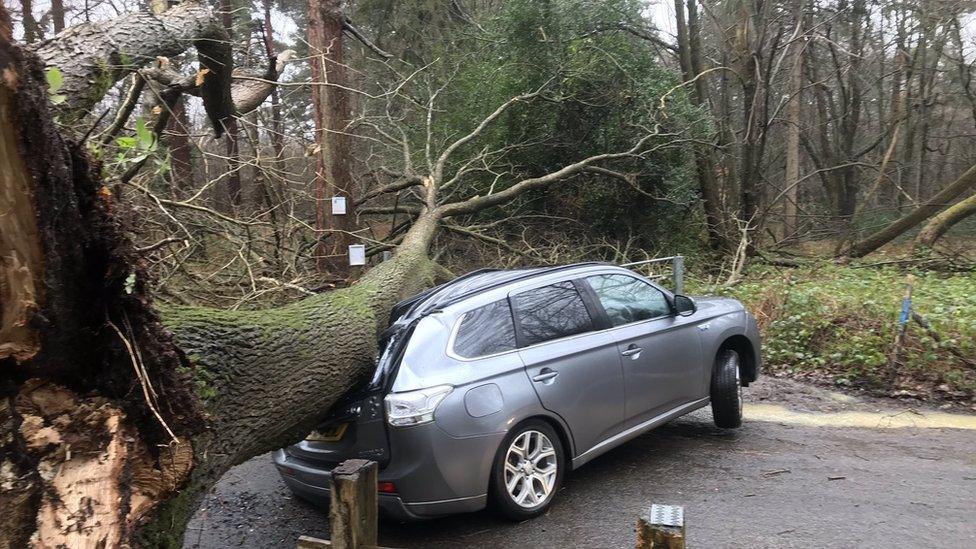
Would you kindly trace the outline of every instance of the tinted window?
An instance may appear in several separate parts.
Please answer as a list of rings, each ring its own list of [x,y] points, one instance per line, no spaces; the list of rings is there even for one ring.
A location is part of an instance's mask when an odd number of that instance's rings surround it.
[[[567,281],[524,292],[514,296],[518,320],[524,346],[584,332],[592,329],[592,322],[581,297],[572,282]]]
[[[457,355],[468,358],[474,358],[512,350],[516,349],[516,343],[514,325],[508,301],[501,300],[465,313],[462,319],[455,338],[453,349]]]
[[[596,275],[586,279],[593,289],[607,313],[613,326],[619,326],[633,322],[655,318],[671,314],[670,307],[663,292],[640,280],[626,275]]]

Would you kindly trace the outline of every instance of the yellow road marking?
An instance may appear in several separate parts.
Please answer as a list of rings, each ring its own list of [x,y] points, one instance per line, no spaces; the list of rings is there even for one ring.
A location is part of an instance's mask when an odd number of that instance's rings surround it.
[[[748,420],[774,422],[813,427],[828,427],[887,428],[946,428],[976,430],[976,415],[966,415],[927,411],[921,412],[912,410],[868,412],[846,412],[814,413],[794,411],[780,405],[764,404],[744,404],[744,417]]]

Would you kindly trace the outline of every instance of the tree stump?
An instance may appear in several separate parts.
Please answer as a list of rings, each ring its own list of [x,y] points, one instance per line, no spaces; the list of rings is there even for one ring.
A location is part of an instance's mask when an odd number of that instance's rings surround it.
[[[638,518],[636,549],[685,549],[685,530],[683,516],[683,507],[677,506],[652,504],[649,510]]]
[[[332,484],[330,514],[330,528],[331,546],[336,549],[360,549],[366,547],[375,547],[378,541],[377,534],[378,522],[377,463],[365,460],[354,459],[343,462],[332,471],[331,480]]]

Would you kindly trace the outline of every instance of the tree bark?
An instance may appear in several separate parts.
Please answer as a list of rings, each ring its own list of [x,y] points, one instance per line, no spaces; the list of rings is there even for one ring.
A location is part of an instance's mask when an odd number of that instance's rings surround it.
[[[316,227],[319,232],[319,245],[317,249],[317,263],[320,270],[332,273],[342,278],[348,277],[351,271],[348,262],[348,246],[356,241],[352,233],[356,229],[354,205],[355,191],[350,169],[350,141],[346,128],[349,115],[346,70],[343,59],[343,22],[345,18],[340,0],[309,0],[308,39],[312,57],[312,81],[329,83],[329,85],[312,85],[312,97],[316,115],[316,144],[318,149],[314,187],[316,202]],[[345,215],[333,215],[330,205],[332,197],[346,197],[346,211]]]
[[[153,502],[172,492],[186,471],[189,445],[167,443],[195,430],[203,417],[177,372],[188,364],[171,348],[170,339],[146,300],[143,283],[148,274],[137,263],[112,212],[117,208],[110,191],[100,186],[80,147],[63,140],[52,124],[42,67],[9,42],[0,29],[0,164],[0,194],[4,203],[0,284],[4,294],[0,310],[5,328],[12,319],[17,330],[0,334],[0,447],[0,500],[3,504],[0,546],[25,547],[34,535],[33,546],[117,546]],[[129,355],[108,322],[126,327],[127,340],[138,346],[143,356],[152,358],[136,377]],[[150,407],[142,403],[136,378],[154,381],[155,410],[168,418],[166,431],[154,418]]]
[[[803,26],[803,0],[793,0],[792,8],[795,27],[794,40],[790,46],[791,50],[790,97],[787,109],[787,126],[786,161],[784,187],[787,189],[784,202],[783,239],[796,239],[798,226],[797,217],[799,194],[800,162],[800,127],[803,98],[803,53],[805,45]]]
[[[914,246],[916,250],[932,246],[940,238],[953,226],[964,219],[976,213],[976,193],[952,206],[932,218],[923,228],[915,240]]]
[[[969,189],[976,186],[976,166],[973,166],[925,203],[884,228],[853,245],[846,255],[850,257],[862,257],[874,251],[899,236],[945,207]]]
[[[743,137],[740,145],[739,172],[739,222],[745,224],[749,230],[754,230],[759,207],[759,193],[757,184],[759,179],[759,164],[761,160],[761,135],[764,130],[765,121],[760,118],[760,102],[764,91],[760,86],[762,54],[760,33],[764,31],[764,2],[742,2],[739,19],[736,23],[737,27],[735,48],[738,59],[738,69],[742,82],[742,125]]]
[[[201,96],[218,138],[223,133],[223,121],[232,116],[234,109],[230,87],[232,64],[230,45],[219,20],[205,4],[188,0],[159,15],[139,12],[104,21],[75,25],[57,36],[33,45],[32,49],[40,58],[47,69],[56,68],[61,72],[64,82],[58,93],[66,97],[63,107],[68,119],[78,119],[86,114],[118,80],[158,56],[170,57],[183,53],[191,43],[196,47],[201,67],[209,70],[201,87]]]

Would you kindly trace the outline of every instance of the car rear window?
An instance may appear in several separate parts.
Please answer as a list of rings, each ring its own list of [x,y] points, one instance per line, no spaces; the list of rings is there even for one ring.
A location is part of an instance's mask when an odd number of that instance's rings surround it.
[[[592,320],[579,293],[572,282],[566,281],[516,294],[513,298],[523,346],[531,345],[592,330]]]
[[[513,320],[508,300],[501,300],[472,310],[463,315],[454,341],[453,350],[456,355],[466,358],[476,358],[516,349],[516,340]]]

